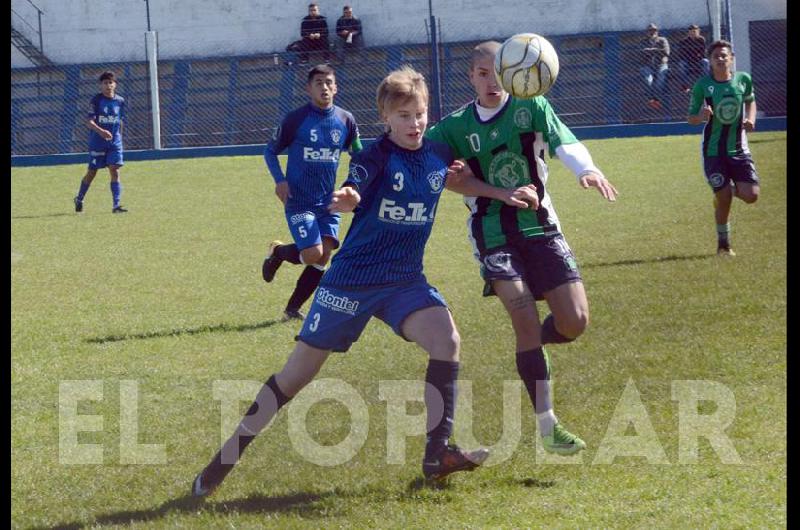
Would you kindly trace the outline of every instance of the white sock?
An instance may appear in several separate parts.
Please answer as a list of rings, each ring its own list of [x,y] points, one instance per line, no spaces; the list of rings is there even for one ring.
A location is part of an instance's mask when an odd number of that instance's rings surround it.
[[[544,437],[552,434],[553,429],[554,425],[558,423],[557,417],[555,416],[554,412],[551,408],[550,410],[544,412],[536,415],[539,429],[540,436]]]

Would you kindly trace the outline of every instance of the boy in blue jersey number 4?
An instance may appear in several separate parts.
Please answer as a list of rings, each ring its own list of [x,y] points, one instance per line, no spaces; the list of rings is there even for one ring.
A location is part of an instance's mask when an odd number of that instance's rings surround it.
[[[126,118],[126,103],[123,97],[116,94],[116,81],[115,74],[110,71],[104,71],[100,77],[101,92],[91,99],[87,125],[90,130],[89,137],[89,149],[90,159],[87,172],[81,182],[78,193],[74,200],[75,212],[82,212],[84,198],[98,170],[107,167],[109,171],[111,181],[110,186],[112,197],[112,213],[124,213],[128,210],[120,205],[120,200],[122,187],[120,181],[119,170],[123,165],[123,146],[122,141],[123,125]]]
[[[388,75],[378,87],[377,106],[388,130],[374,144],[353,156],[344,187],[333,193],[329,207],[332,212],[356,212],[346,238],[321,283],[293,350],[283,369],[269,378],[233,434],[193,482],[192,495],[203,498],[217,488],[241,456],[242,452],[283,406],[315,377],[332,351],[348,351],[373,316],[388,324],[400,337],[418,344],[430,355],[426,376],[427,442],[422,466],[425,478],[439,480],[453,472],[471,470],[483,463],[489,454],[484,448],[466,452],[449,442],[453,424],[459,363],[460,337],[443,297],[428,283],[422,271],[424,247],[430,235],[438,201],[444,188],[464,194],[491,197],[518,208],[539,207],[534,186],[506,189],[496,188],[462,172],[448,145],[423,138],[427,122],[428,93],[423,76],[407,66]]]
[[[334,187],[341,151],[348,149],[357,153],[361,148],[357,125],[352,114],[333,104],[337,89],[334,69],[327,65],[318,65],[309,70],[306,89],[311,100],[308,104],[289,113],[265,149],[264,158],[275,183],[275,193],[284,205],[286,218],[295,243],[289,245],[274,240],[262,265],[262,277],[267,283],[272,281],[278,268],[284,261],[305,266],[284,311],[285,319],[304,319],[300,309],[317,287],[333,250],[339,246],[338,234],[340,218],[338,214],[329,212],[327,208]],[[284,149],[288,149],[287,171],[285,175],[277,158]]]

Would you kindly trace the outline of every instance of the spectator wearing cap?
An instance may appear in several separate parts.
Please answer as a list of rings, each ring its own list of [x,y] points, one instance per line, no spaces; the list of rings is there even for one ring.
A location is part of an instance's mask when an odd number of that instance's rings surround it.
[[[646,28],[647,36],[641,43],[642,61],[640,72],[644,79],[646,86],[646,95],[648,99],[648,106],[655,109],[660,109],[669,69],[668,64],[670,49],[669,43],[667,39],[658,35],[658,28],[654,23],[650,23]]]
[[[699,26],[695,24],[691,24],[688,28],[687,35],[679,41],[677,53],[678,63],[678,68],[680,76],[681,87],[684,92],[688,93],[696,80],[703,75],[708,75],[710,71],[708,59],[704,56],[706,52],[705,48],[706,44],[705,38],[701,35]]]

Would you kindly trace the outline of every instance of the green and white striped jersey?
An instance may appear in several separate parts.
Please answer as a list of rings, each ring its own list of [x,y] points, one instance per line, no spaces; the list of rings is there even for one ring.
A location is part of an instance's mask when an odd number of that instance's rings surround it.
[[[481,120],[474,101],[452,113],[430,128],[426,135],[430,138],[447,144],[453,149],[455,157],[464,159],[477,178],[497,187],[512,189],[531,183],[536,185],[541,207],[536,211],[508,206],[499,201],[481,197],[465,197],[465,202],[470,210],[469,233],[476,254],[503,245],[514,239],[549,236],[560,232],[560,225],[546,188],[548,174],[545,151],[553,158],[557,146],[578,142],[568,127],[561,122],[547,100],[541,96],[529,99],[519,99],[509,96],[503,108],[492,118],[485,122]]]

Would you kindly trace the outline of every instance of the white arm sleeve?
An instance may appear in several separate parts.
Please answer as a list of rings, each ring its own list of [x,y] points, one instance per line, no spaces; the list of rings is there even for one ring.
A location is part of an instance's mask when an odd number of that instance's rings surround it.
[[[594,172],[605,178],[604,174],[594,164],[591,155],[582,143],[577,142],[569,144],[563,144],[556,148],[556,156],[575,174],[577,181],[588,172]]]

